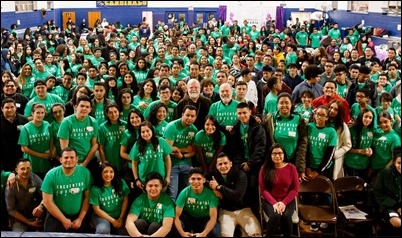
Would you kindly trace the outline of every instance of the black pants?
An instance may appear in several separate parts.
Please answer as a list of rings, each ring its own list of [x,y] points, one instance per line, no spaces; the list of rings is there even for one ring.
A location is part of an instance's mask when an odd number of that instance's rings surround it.
[[[140,233],[150,235],[154,234],[162,225],[162,224],[154,222],[153,222],[149,224],[144,220],[143,219],[139,219],[134,222],[134,223]]]

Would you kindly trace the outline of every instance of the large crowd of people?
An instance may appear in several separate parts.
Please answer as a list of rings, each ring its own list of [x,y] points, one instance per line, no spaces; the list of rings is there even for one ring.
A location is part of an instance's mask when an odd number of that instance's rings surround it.
[[[321,26],[312,21],[302,23],[289,19],[282,31],[275,27],[275,21],[269,19],[260,29],[247,23],[210,21],[206,29],[196,25],[189,26],[182,20],[172,26],[160,22],[151,30],[145,18],[140,24],[124,26],[104,19],[91,26],[68,21],[66,29],[60,29],[51,20],[32,32],[28,27],[22,37],[18,37],[14,25],[10,30],[2,29],[1,56],[1,146],[2,150],[1,167],[2,205],[1,230],[59,232],[79,232],[138,236],[230,237],[236,234],[243,236],[272,236],[281,231],[285,237],[292,235],[292,214],[295,209],[299,183],[311,181],[320,174],[333,181],[343,176],[360,176],[372,187],[374,200],[373,205],[389,227],[401,230],[401,49],[389,48],[387,59],[377,59],[371,34],[356,26],[348,30],[344,38],[337,23],[328,22]],[[270,217],[266,229],[258,218],[263,210]],[[325,224],[311,224],[311,230],[326,229]]]

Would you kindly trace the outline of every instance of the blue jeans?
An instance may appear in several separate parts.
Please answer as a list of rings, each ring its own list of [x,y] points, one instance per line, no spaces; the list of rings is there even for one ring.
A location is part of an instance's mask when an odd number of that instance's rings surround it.
[[[116,229],[111,226],[111,223],[105,219],[94,215],[92,220],[94,225],[95,225],[95,234],[109,234],[128,235],[128,233],[125,228],[125,224],[123,224],[120,228]]]
[[[168,193],[174,201],[176,200],[178,193],[184,189],[185,187],[189,185],[188,181],[189,177],[189,173],[192,167],[191,164],[182,164],[178,165],[172,166],[171,175],[171,181],[168,187]]]
[[[61,232],[82,233],[88,233],[90,232],[88,214],[85,217],[81,224],[81,227],[77,229],[71,229],[66,230],[61,222],[54,217],[48,212],[46,216],[45,222],[44,225],[44,232]],[[67,216],[65,217],[73,221],[77,218],[79,214],[72,216],[64,215]]]

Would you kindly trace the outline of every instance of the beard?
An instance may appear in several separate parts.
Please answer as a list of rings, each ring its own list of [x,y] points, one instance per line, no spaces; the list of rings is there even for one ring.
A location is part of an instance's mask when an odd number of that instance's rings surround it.
[[[196,92],[188,92],[189,97],[192,99],[197,99],[198,98],[200,94]]]

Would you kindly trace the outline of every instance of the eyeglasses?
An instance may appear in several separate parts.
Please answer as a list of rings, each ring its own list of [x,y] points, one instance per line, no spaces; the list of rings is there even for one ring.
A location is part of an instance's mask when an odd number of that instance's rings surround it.
[[[15,85],[5,85],[6,88],[15,87]]]
[[[317,116],[319,118],[325,118],[328,116],[324,114],[320,114],[316,113],[315,116]]]
[[[272,154],[270,154],[274,157],[277,156],[281,156],[285,154],[282,152],[272,152]]]
[[[325,67],[330,67],[330,68],[334,66],[332,65],[325,65]]]

